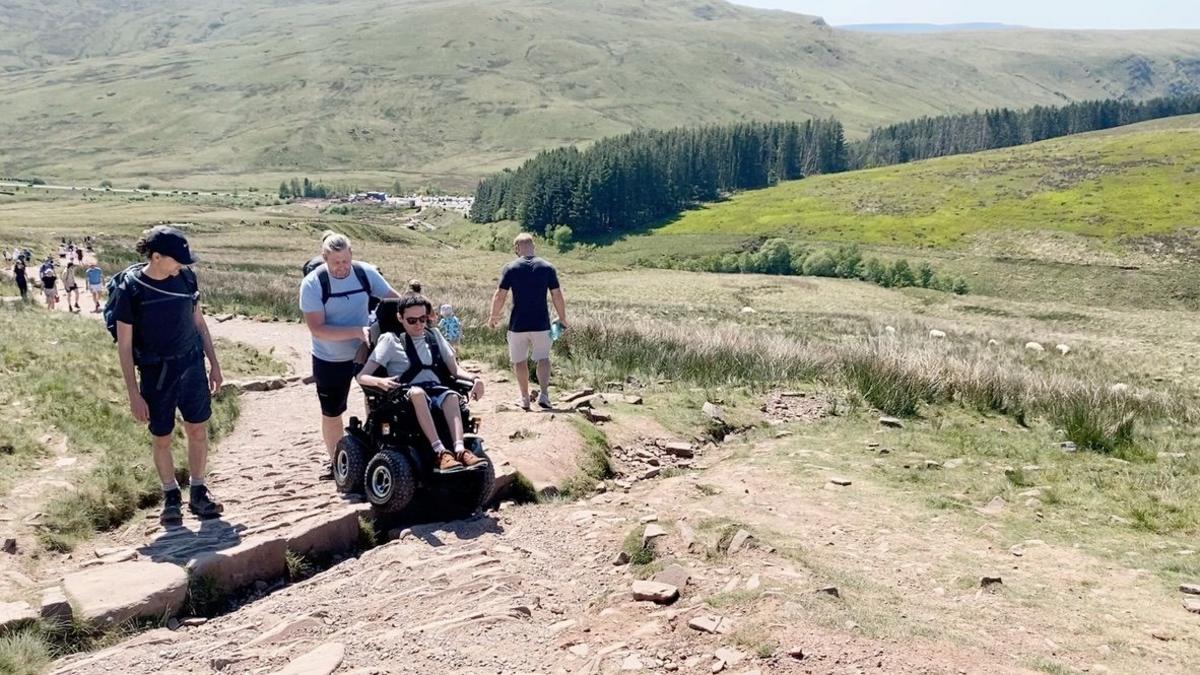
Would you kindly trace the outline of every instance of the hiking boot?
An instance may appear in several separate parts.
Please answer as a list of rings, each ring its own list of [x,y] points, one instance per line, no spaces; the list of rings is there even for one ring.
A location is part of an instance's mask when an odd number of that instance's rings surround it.
[[[192,514],[203,519],[214,518],[220,516],[223,511],[223,505],[212,499],[205,485],[192,485],[189,491],[189,509]]]
[[[164,491],[163,495],[164,499],[163,509],[160,518],[160,522],[163,527],[177,527],[182,525],[182,498],[180,489],[177,488],[172,490]]]
[[[521,397],[517,401],[518,407],[525,411],[530,411],[530,402],[528,398]]]
[[[465,449],[457,453],[457,459],[463,466],[469,469],[486,465],[487,460],[479,457],[469,450]]]
[[[552,405],[549,397],[547,393],[543,391],[538,398],[537,402],[540,407],[547,410],[552,409]]]
[[[461,471],[464,467],[449,451],[439,452],[437,459],[437,465],[434,470],[443,473]]]

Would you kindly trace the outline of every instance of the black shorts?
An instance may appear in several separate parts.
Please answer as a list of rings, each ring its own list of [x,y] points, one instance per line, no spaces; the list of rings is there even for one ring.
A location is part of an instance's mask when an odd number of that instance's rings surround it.
[[[175,427],[175,413],[177,408],[184,421],[192,424],[207,422],[211,416],[211,400],[203,353],[197,350],[192,356],[138,367],[140,376],[139,390],[149,409],[149,430],[153,436],[169,436]]]
[[[337,417],[343,414],[347,407],[347,401],[352,382],[361,368],[361,364],[357,364],[353,361],[337,362],[326,361],[312,356],[312,370],[322,414],[327,417]]]

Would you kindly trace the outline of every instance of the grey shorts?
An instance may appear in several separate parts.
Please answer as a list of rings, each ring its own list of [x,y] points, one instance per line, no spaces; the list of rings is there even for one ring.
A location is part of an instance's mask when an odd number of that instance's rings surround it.
[[[507,338],[510,360],[514,364],[527,361],[532,356],[532,360],[539,361],[550,359],[552,342],[549,330],[544,331],[520,332],[508,331]]]

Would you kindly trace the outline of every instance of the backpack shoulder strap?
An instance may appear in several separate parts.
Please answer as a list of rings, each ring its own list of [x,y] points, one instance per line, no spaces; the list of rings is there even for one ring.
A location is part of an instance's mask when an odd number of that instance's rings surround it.
[[[318,273],[317,278],[320,287],[322,304],[327,304],[332,292],[331,289],[331,283],[329,273],[326,268]]]
[[[369,297],[372,293],[370,281],[366,268],[357,262],[352,262],[352,267],[356,276],[359,281],[363,291],[367,293]]]

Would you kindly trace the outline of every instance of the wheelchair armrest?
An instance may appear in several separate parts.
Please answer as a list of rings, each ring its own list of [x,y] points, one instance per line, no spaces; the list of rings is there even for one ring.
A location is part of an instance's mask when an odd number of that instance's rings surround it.
[[[474,380],[457,376],[452,383],[447,386],[462,395],[468,395],[474,386]]]

